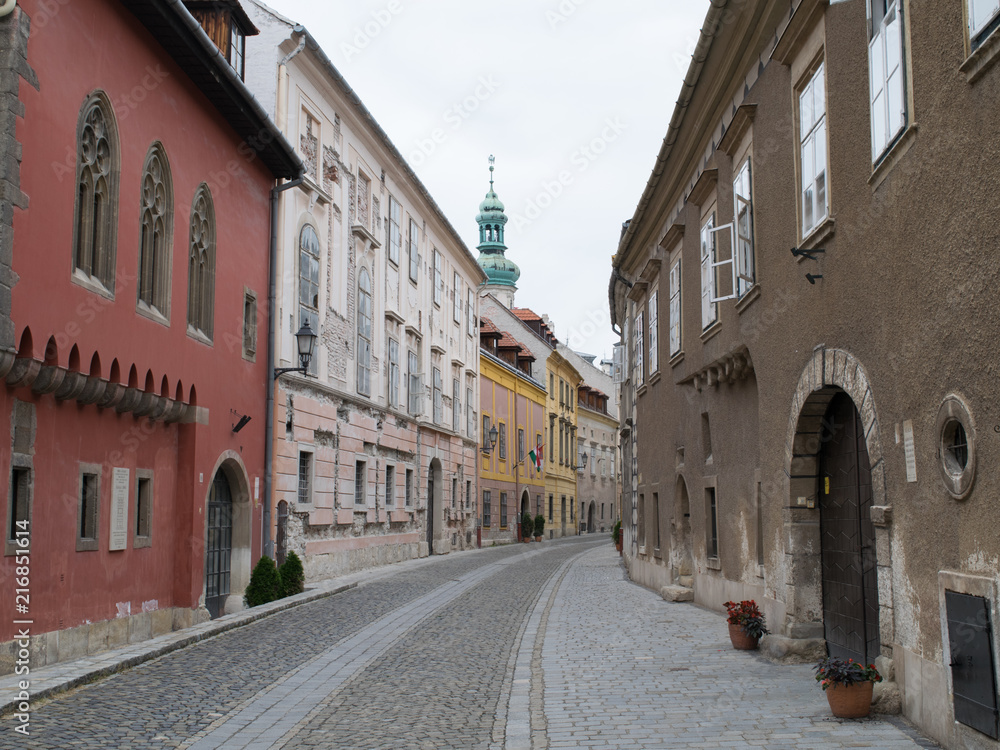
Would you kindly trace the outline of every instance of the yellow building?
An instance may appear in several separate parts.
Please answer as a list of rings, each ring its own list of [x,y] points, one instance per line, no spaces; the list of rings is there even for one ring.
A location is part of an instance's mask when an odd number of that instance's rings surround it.
[[[566,358],[554,350],[547,356],[548,398],[547,402],[548,430],[545,487],[547,504],[546,515],[550,537],[556,537],[579,533],[579,523],[575,512],[577,491],[577,412],[576,405],[578,388],[582,381],[580,373]]]
[[[538,473],[528,453],[544,442],[546,399],[544,384],[531,376],[534,355],[507,332],[501,330],[488,318],[480,318],[480,404],[482,447],[479,476],[481,543],[518,541],[520,515],[528,511],[532,518],[542,512],[545,489],[545,467]],[[496,428],[496,444],[492,442],[491,431]]]

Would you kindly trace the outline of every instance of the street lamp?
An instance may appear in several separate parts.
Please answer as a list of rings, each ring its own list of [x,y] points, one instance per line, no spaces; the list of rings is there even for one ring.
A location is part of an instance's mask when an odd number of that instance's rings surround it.
[[[274,373],[275,380],[284,373],[293,372],[299,372],[306,373],[312,358],[317,336],[312,330],[308,321],[305,321],[295,335],[300,366],[298,367],[275,368]]]
[[[498,431],[495,425],[492,425],[487,436],[489,443],[483,446],[482,452],[488,455],[492,452],[496,445],[498,438]]]

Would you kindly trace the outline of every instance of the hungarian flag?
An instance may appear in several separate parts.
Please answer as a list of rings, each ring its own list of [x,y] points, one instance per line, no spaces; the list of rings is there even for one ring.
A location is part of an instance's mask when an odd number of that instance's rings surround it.
[[[533,450],[529,451],[529,457],[534,465],[536,472],[541,473],[543,460],[543,445],[539,445]]]

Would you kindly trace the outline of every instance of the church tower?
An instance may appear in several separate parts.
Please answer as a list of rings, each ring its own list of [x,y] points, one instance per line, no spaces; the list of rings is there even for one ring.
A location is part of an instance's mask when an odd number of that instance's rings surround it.
[[[507,218],[504,212],[504,206],[493,189],[493,175],[495,159],[491,154],[489,158],[490,188],[479,208],[479,213],[476,218],[479,228],[478,262],[488,277],[487,281],[480,287],[480,294],[492,294],[508,309],[513,306],[516,283],[521,273],[517,265],[505,257],[504,230]]]

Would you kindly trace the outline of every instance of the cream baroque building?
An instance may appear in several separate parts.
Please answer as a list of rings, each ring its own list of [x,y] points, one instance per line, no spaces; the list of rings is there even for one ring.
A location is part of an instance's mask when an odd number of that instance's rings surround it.
[[[277,219],[274,366],[297,366],[295,334],[306,321],[319,337],[308,373],[282,373],[274,387],[273,438],[271,513],[264,526],[278,562],[292,549],[303,558],[308,580],[470,546],[475,543],[478,373],[477,287],[485,278],[475,259],[394,145],[306,29],[256,2],[245,5],[261,33],[247,44],[247,83],[301,156],[307,171],[302,183],[280,193]]]

